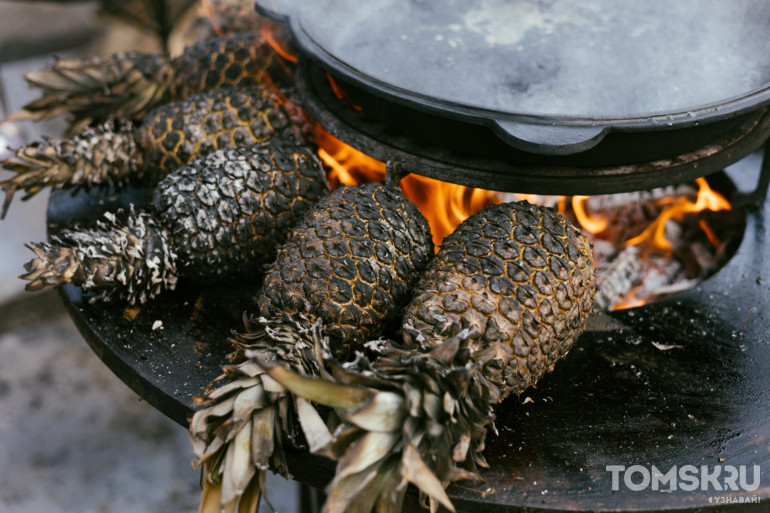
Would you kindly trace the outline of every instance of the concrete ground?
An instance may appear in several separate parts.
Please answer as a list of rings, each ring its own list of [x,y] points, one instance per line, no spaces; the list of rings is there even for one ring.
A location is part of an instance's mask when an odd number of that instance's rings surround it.
[[[55,513],[196,512],[199,495],[198,473],[189,466],[191,454],[186,431],[141,400],[103,365],[79,335],[55,292],[24,293],[24,283],[17,278],[31,254],[22,244],[45,239],[45,212],[48,194],[43,192],[28,202],[14,201],[5,220],[0,222],[0,513]],[[89,46],[76,46],[100,26],[95,17],[96,2],[67,3],[0,1],[0,96],[4,101],[2,118],[37,96],[24,83],[23,73],[52,62],[51,54],[76,55],[90,53]],[[0,160],[6,158],[5,148],[38,140],[42,134],[59,137],[65,125],[61,119],[43,123],[0,123]],[[271,475],[268,481],[268,496],[279,513],[298,511],[298,485]],[[67,47],[57,48],[57,42],[65,42]],[[0,179],[8,175],[0,170]]]

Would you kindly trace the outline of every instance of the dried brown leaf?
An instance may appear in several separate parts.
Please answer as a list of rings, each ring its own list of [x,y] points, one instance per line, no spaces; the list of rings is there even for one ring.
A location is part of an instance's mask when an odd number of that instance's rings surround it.
[[[253,430],[251,442],[251,456],[254,466],[260,470],[264,470],[268,468],[269,460],[274,451],[275,443],[275,434],[274,430],[275,422],[275,409],[272,405],[255,412],[252,416]]]
[[[375,394],[370,401],[357,410],[351,413],[345,413],[344,418],[349,422],[369,431],[383,432],[400,430],[407,413],[403,396],[392,392],[382,391]]]
[[[231,444],[233,448],[232,463],[229,469],[231,473],[229,477],[233,484],[235,495],[239,497],[244,493],[255,472],[255,468],[252,462],[251,456],[252,440],[252,423],[250,419],[242,428],[235,437]]]
[[[287,389],[296,395],[318,403],[342,410],[350,410],[361,407],[372,397],[373,391],[365,388],[342,385],[318,379],[302,376],[277,365],[266,370],[270,376]]]
[[[316,453],[327,447],[332,443],[333,439],[332,435],[315,407],[308,401],[298,396],[295,400],[297,413],[299,421],[311,452]]]
[[[363,436],[353,445],[349,449],[339,461],[337,473],[335,480],[344,478],[353,474],[361,472],[370,467],[376,464],[391,454],[394,447],[401,439],[400,434],[385,432],[368,432]]]
[[[422,459],[416,446],[409,444],[404,447],[404,455],[402,459],[401,471],[405,479],[416,486],[431,498],[437,501],[451,512],[455,511],[454,507],[446,493],[442,484],[439,480]]]

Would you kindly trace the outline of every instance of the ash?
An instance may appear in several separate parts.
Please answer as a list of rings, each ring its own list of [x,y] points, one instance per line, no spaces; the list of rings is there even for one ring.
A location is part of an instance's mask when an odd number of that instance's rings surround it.
[[[595,309],[603,311],[634,306],[664,298],[691,288],[711,276],[727,262],[737,248],[745,226],[745,213],[740,210],[706,210],[674,216],[668,219],[660,230],[669,247],[662,247],[651,238],[636,238],[646,230],[652,231],[653,225],[668,206],[686,201],[695,203],[699,188],[693,182],[688,183],[645,191],[610,195],[592,196],[585,203],[586,212],[592,220],[606,220],[606,227],[597,233],[586,233],[593,245],[597,271],[597,292],[595,298]],[[565,215],[580,227],[575,211],[569,208]]]

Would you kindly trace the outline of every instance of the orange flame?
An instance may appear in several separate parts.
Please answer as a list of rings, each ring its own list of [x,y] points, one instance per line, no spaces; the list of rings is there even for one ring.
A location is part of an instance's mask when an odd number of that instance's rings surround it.
[[[298,56],[295,49],[289,45],[282,28],[274,21],[262,18],[260,22],[260,34],[268,43],[276,53],[286,60],[294,63],[298,62]]]
[[[627,241],[626,246],[643,244],[648,244],[651,248],[665,252],[670,252],[674,249],[665,234],[665,226],[669,219],[681,220],[686,214],[700,212],[704,210],[717,211],[731,209],[731,205],[723,196],[711,189],[705,178],[701,177],[695,180],[699,187],[695,203],[685,196],[664,198],[659,204],[668,204],[658,217],[639,235]]]
[[[418,175],[411,174],[403,178],[401,185],[404,194],[414,202],[428,220],[436,247],[440,245],[445,236],[453,232],[456,227],[469,216],[485,207],[500,200],[499,193],[445,182]],[[386,164],[372,158],[344,143],[319,127],[318,132],[319,156],[329,169],[328,177],[331,186],[335,188],[341,185],[354,185],[361,182],[385,181]]]
[[[575,195],[572,199],[572,207],[578,221],[585,230],[593,234],[601,233],[607,227],[608,221],[604,218],[593,218],[587,214],[585,206],[588,196]]]
[[[432,232],[435,246],[439,246],[445,237],[453,232],[457,226],[471,215],[493,203],[499,202],[499,196],[496,192],[449,183],[418,175],[408,175],[401,182],[402,189],[405,195],[412,199],[428,220]]]
[[[348,94],[340,87],[331,75],[327,72],[326,76],[329,83],[335,96],[340,100],[344,101],[346,105],[357,111],[361,111],[363,109],[361,107],[355,104],[348,98]]]
[[[710,243],[715,247],[720,247],[721,242],[717,236],[711,228],[704,219],[699,219],[699,226],[703,231],[706,235]]]
[[[327,176],[331,187],[336,188],[342,185],[354,185],[361,182],[382,182],[385,178],[386,165],[344,143],[317,125],[316,141],[319,147],[319,156],[330,169]]]

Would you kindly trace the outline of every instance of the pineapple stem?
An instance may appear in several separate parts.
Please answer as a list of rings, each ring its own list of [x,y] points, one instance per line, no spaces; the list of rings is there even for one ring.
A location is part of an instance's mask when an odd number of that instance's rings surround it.
[[[30,282],[25,288],[32,291],[68,283],[82,286],[84,290],[98,292],[96,298],[109,299],[116,297],[125,299],[131,304],[142,303],[155,296],[164,290],[174,288],[177,280],[176,255],[172,249],[169,235],[149,214],[135,214],[133,210],[126,215],[105,214],[105,220],[98,222],[96,228],[91,230],[66,230],[57,236],[52,237],[52,243],[31,243],[27,245],[36,255],[25,266],[27,273],[19,277]]]
[[[399,161],[389,160],[386,165],[385,181],[385,185],[392,188],[396,189],[400,189],[400,183],[401,179],[409,173],[404,171]]]
[[[17,149],[14,156],[4,161],[2,167],[15,174],[0,183],[6,194],[5,200],[0,218],[4,218],[16,190],[22,189],[26,194],[23,200],[28,199],[47,187],[59,188],[103,186],[121,187],[130,181],[142,179],[142,156],[135,143],[131,124],[121,120],[110,120],[96,127],[85,129],[82,134],[70,139],[58,140],[49,138]]]

